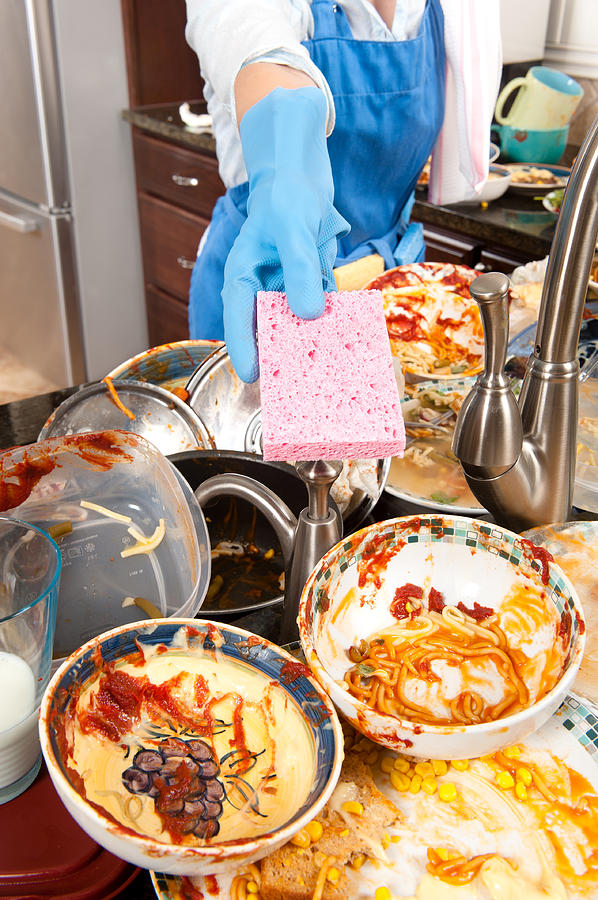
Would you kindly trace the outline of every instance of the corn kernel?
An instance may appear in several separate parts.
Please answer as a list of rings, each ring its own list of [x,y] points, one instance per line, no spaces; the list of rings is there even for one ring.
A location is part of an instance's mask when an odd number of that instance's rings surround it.
[[[400,772],[393,770],[390,774],[390,778],[392,786],[399,791],[404,792],[408,791],[411,782],[410,778],[406,775]]]
[[[444,760],[432,760],[431,763],[433,771],[436,776],[441,776],[446,774],[448,770],[448,763]]]
[[[527,788],[525,784],[520,781],[518,781],[515,786],[515,794],[519,800],[523,802],[527,800]]]
[[[383,833],[381,844],[382,842],[382,847],[385,851],[389,846],[391,841],[390,835],[386,832]]]
[[[357,854],[351,861],[351,865],[353,869],[358,870],[362,867],[366,860],[366,856],[362,854]]]
[[[340,837],[347,837],[349,834],[349,829],[347,828],[345,829],[343,829],[340,833]]]
[[[366,757],[366,763],[369,765],[373,765],[377,762],[379,755],[378,749],[373,749]]]
[[[465,759],[463,760],[451,760],[451,764],[455,770],[460,771],[464,771],[468,769],[469,765],[469,760]]]
[[[384,756],[380,763],[380,767],[383,772],[387,774],[391,774],[390,773],[394,767],[395,763],[395,758],[388,756]]]
[[[350,801],[343,802],[341,808],[344,812],[353,814],[358,816],[362,816],[364,809],[363,805],[359,801]]]
[[[502,751],[503,755],[510,759],[520,759],[520,748],[514,745],[506,748]]]
[[[318,841],[322,837],[323,831],[323,827],[321,823],[315,820],[311,820],[305,827],[305,829],[309,835],[312,842]]]
[[[414,768],[415,773],[423,777],[433,774],[433,768],[431,762],[418,762]]]
[[[264,554],[264,555],[263,559],[268,560],[274,557],[275,552],[274,548],[269,548]]]
[[[394,769],[402,773],[407,773],[410,767],[409,761],[403,757],[398,756],[394,761]]]
[[[309,833],[304,828],[291,838],[291,843],[301,848],[306,849],[311,846],[311,839]]]
[[[339,869],[333,866],[328,869],[326,876],[327,881],[334,883],[338,882],[341,873]]]
[[[508,790],[514,787],[515,781],[509,771],[504,770],[496,775],[496,781],[499,787],[504,790]]]
[[[412,794],[416,794],[420,791],[422,783],[422,776],[416,773],[411,779],[409,790]]]
[[[442,861],[448,861],[449,857],[449,852],[447,848],[438,848],[437,847],[436,852]]]
[[[523,783],[527,787],[531,786],[533,779],[531,771],[527,768],[519,767],[516,771],[516,780]]]
[[[374,896],[376,900],[391,900],[392,896],[390,890],[385,886],[381,886],[376,889]]]
[[[249,881],[246,885],[246,889],[247,893],[252,894],[256,894],[259,892],[259,888],[256,882],[252,881]]]
[[[484,210],[488,208],[488,201],[480,201],[480,208]]]
[[[392,835],[391,838],[391,842],[394,843],[399,843],[401,839],[399,835]]]
[[[405,610],[410,613],[411,612],[413,611],[413,607],[411,603],[409,602],[408,601],[405,605]]]
[[[421,785],[421,789],[430,795],[433,795],[436,791],[438,787],[438,784],[434,776],[427,776],[423,778]]]
[[[457,792],[455,784],[451,782],[445,782],[440,785],[438,790],[439,798],[446,802],[450,802],[457,798]]]

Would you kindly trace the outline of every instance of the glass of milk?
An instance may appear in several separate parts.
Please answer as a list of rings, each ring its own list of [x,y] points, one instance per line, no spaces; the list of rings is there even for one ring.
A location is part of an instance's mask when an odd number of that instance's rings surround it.
[[[38,713],[41,699],[50,677],[61,559],[59,548],[49,535],[32,525],[9,516],[0,516],[0,803],[7,802],[22,793],[34,780],[40,768],[41,756],[38,734]]]

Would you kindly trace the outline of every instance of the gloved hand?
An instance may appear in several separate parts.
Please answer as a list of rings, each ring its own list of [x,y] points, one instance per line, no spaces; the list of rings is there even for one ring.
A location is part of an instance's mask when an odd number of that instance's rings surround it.
[[[256,340],[256,309],[255,296],[258,291],[286,291],[288,305],[297,316],[310,319],[319,317],[324,311],[324,290],[336,290],[332,271],[337,252],[337,237],[348,233],[349,225],[333,206],[333,182],[325,135],[326,103],[323,93],[316,86],[296,89],[276,88],[247,111],[241,120],[240,131],[244,158],[249,180],[248,215],[228,256],[224,272],[223,298],[225,339],[233,366],[242,381],[254,382],[259,372]]]

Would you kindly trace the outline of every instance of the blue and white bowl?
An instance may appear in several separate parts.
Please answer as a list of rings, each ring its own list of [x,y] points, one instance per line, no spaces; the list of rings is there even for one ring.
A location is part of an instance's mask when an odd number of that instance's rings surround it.
[[[233,626],[192,619],[161,619],[124,625],[96,637],[66,660],[45,691],[40,713],[40,740],[47,767],[60,799],[84,831],[109,851],[135,865],[187,876],[221,872],[233,865],[253,863],[285,843],[316,815],[334,791],[343,759],[343,735],[334,707],[306,666],[269,641]],[[188,714],[180,716],[180,702]],[[138,697],[150,698],[136,706]]]

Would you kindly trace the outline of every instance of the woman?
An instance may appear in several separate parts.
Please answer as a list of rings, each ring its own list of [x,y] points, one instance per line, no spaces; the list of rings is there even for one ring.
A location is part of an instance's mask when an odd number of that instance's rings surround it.
[[[209,229],[200,245],[190,289],[190,337],[225,338],[232,362],[241,379],[254,382],[258,374],[255,334],[255,295],[258,290],[286,290],[288,304],[298,317],[317,318],[324,310],[323,291],[335,289],[333,267],[377,251],[387,267],[424,258],[422,227],[409,222],[416,179],[436,144],[430,179],[430,196],[436,203],[471,198],[487,174],[490,124],[500,77],[498,0],[366,0],[187,0],[187,40],[198,54],[210,113],[213,119],[221,175],[228,192],[217,203]]]

